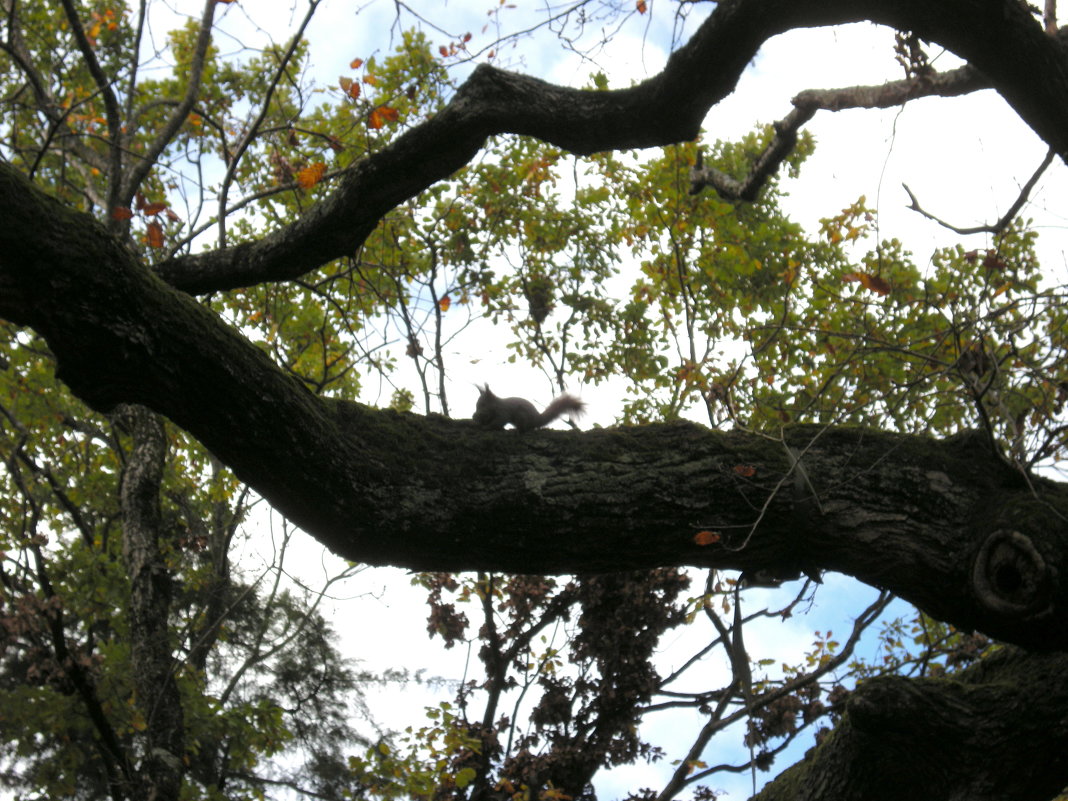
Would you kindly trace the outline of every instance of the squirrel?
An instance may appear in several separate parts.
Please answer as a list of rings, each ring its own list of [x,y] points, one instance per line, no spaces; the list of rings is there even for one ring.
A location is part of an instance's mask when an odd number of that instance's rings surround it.
[[[569,412],[577,416],[584,412],[586,403],[568,394],[563,394],[555,399],[540,414],[531,402],[519,397],[500,398],[495,395],[486,383],[485,388],[479,388],[479,396],[472,420],[480,426],[487,429],[501,429],[508,423],[520,431],[529,431],[545,426],[562,415]]]

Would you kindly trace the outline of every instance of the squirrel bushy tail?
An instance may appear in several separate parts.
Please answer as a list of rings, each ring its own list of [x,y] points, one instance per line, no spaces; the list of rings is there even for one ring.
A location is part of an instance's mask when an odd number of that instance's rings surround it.
[[[585,411],[586,404],[582,401],[569,394],[564,393],[553,400],[539,416],[539,421],[538,427],[546,425],[566,413],[570,413],[576,416],[581,416]]]

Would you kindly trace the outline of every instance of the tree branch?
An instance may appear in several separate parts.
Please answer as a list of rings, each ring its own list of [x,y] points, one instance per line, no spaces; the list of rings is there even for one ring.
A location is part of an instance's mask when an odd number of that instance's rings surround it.
[[[104,73],[86,34],[72,0],[61,0],[62,5],[72,34],[85,62],[87,68],[103,99],[107,121],[109,150],[108,165],[108,177],[109,195],[107,199],[109,212],[117,203],[122,167],[122,145],[120,131],[121,126],[118,103],[110,80]]]
[[[155,167],[160,155],[173,139],[181,126],[186,120],[199,94],[206,56],[211,39],[211,32],[217,0],[205,0],[197,41],[189,68],[186,92],[163,127],[148,145],[139,159],[134,162],[124,180],[108,181],[118,201],[117,205],[128,205],[150,171]],[[131,129],[126,136],[132,137],[136,121],[130,121]]]
[[[914,31],[925,39],[940,42],[971,63],[1057,153],[1068,154],[1068,60],[1059,39],[1047,36],[1022,5],[992,0],[955,0],[948,2],[865,0],[726,0],[720,3],[687,44],[674,53],[660,74],[632,88],[610,91],[574,90],[484,65],[475,70],[444,110],[354,166],[336,190],[293,223],[253,243],[171,259],[156,268],[163,279],[186,292],[202,293],[297,277],[333,259],[355,252],[385,213],[466,164],[491,135],[509,133],[533,136],[578,154],[670,144],[695,137],[708,109],[734,89],[737,79],[765,40],[793,28],[868,20]],[[958,75],[961,87],[969,82]]]
[[[959,227],[944,221],[923,209],[920,205],[918,200],[907,184],[902,184],[910,199],[909,208],[944,227],[961,235],[968,235],[978,233],[991,233],[996,235],[1002,233],[1009,225],[1029,198],[1031,192],[1041,176],[1052,163],[1055,154],[1052,148],[1045,157],[1030,179],[1025,183],[1016,199],[1003,216],[995,223],[969,227]]]

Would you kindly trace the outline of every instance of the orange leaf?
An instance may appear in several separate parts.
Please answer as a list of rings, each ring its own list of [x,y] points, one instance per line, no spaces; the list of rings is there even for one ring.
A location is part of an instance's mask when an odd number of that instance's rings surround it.
[[[451,300],[449,295],[445,295],[439,299],[438,303],[439,309],[443,312],[447,311],[451,305]]]
[[[743,477],[753,477],[756,473],[756,468],[750,465],[736,465],[733,469],[736,474]]]
[[[154,203],[147,203],[142,211],[145,216],[154,216],[167,208],[168,204],[164,202],[156,202]]]
[[[162,226],[157,222],[153,221],[148,224],[147,231],[147,241],[150,246],[154,248],[162,248],[164,244],[164,236]]]
[[[368,74],[363,77],[363,83],[373,86],[377,86],[378,80],[376,76]]]
[[[647,11],[647,3],[643,0],[636,0],[636,7],[637,11],[641,14],[645,14]]]
[[[114,207],[111,213],[112,219],[119,220],[126,220],[131,219],[134,215],[132,210],[127,207]]]
[[[180,222],[181,220],[180,216],[178,215],[172,210],[168,208],[166,211],[166,215],[169,220],[173,222]]]
[[[299,171],[296,176],[298,184],[304,189],[309,189],[318,183],[322,178],[325,173],[326,165],[321,162],[317,162]]]
[[[368,123],[371,128],[376,129],[382,128],[386,121],[396,121],[399,115],[396,109],[386,106],[378,106],[370,114]]]
[[[448,48],[445,45],[439,46],[439,52],[442,57],[448,57],[449,53]]]
[[[721,539],[721,533],[709,531],[699,531],[694,535],[693,540],[698,546],[704,546],[716,543]]]
[[[350,69],[359,69],[364,63],[363,59],[359,58],[355,58],[350,64]]]

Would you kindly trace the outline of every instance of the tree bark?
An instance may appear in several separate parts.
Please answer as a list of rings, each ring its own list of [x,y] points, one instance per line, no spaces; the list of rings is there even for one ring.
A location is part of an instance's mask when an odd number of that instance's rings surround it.
[[[864,799],[868,801],[897,801],[914,798],[976,801],[1048,801],[1064,789],[1068,775],[1068,730],[1063,719],[1068,702],[1068,658],[1063,654],[1030,654],[1007,647],[950,679],[885,677],[866,682],[847,699],[843,720],[820,746],[777,778],[755,797],[761,801],[814,801],[818,799]]]
[[[173,657],[169,625],[171,594],[171,577],[160,549],[160,489],[166,454],[166,434],[162,422],[148,410],[140,407],[123,407],[118,415],[134,439],[124,467],[120,493],[123,516],[123,558],[131,579],[128,617],[130,636],[130,656],[138,709],[144,721],[144,756],[138,770],[139,796],[157,801],[172,801],[179,797],[184,771],[182,759],[185,753],[184,716],[177,680],[178,665]]]

